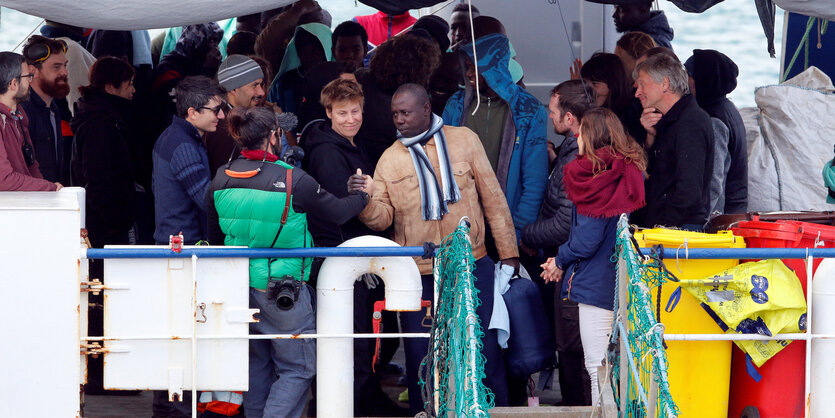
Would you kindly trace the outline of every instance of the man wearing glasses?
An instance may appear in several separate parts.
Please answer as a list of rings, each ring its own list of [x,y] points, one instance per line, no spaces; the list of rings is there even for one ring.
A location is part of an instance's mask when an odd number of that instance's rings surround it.
[[[180,81],[175,88],[176,113],[170,126],[164,130],[155,143],[152,155],[153,164],[152,183],[155,205],[155,225],[154,239],[157,245],[168,245],[170,236],[182,233],[185,245],[193,245],[208,238],[205,201],[210,181],[209,162],[204,141],[205,133],[216,131],[219,120],[224,118],[229,107],[224,100],[226,92],[213,80],[204,76],[189,76]],[[155,391],[153,403],[153,417],[189,416],[191,403],[190,392],[185,393],[182,402],[168,402],[167,391]]]
[[[27,127],[28,119],[20,109],[19,104],[29,99],[29,85],[33,77],[22,55],[11,52],[0,52],[0,143],[0,191],[54,191],[60,189],[63,185],[43,179],[30,141]]]
[[[70,91],[67,66],[68,62],[66,55],[67,45],[63,40],[46,38],[37,34],[29,38],[22,51],[27,63],[32,69],[33,78],[31,83],[29,100],[21,104],[29,119],[29,131],[37,160],[44,178],[50,181],[69,184],[69,160],[72,143],[72,135],[68,122],[70,116],[66,98]]]
[[[216,131],[219,120],[224,118],[229,106],[224,102],[225,92],[214,80],[204,76],[185,77],[177,86],[175,92],[177,114],[173,118],[171,125],[160,135],[153,149],[153,163],[152,186],[154,193],[156,226],[154,237],[157,244],[167,244],[170,236],[183,232],[185,244],[193,244],[207,238],[205,200],[210,180],[209,164],[204,139],[205,133]]]

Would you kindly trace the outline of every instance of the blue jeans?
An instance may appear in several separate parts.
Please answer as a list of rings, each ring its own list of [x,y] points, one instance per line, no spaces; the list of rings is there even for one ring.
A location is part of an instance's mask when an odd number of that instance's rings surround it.
[[[494,264],[488,255],[475,262],[475,269],[473,273],[476,279],[475,286],[479,291],[481,303],[476,312],[484,332],[482,353],[486,359],[484,385],[494,393],[496,406],[508,406],[508,392],[504,358],[498,342],[496,330],[488,330],[489,322],[492,315],[494,292]],[[429,348],[429,339],[421,338],[404,338],[404,347],[406,360],[407,378],[407,384],[409,395],[410,413],[415,414],[424,410],[423,400],[417,377],[419,367]],[[400,312],[401,329],[403,333],[429,332],[431,328],[421,325],[427,311],[423,308],[420,312]],[[424,275],[422,279],[422,299],[431,301],[433,297],[434,284],[432,275]]]
[[[307,402],[307,393],[315,374],[316,358],[315,340],[309,339],[290,339],[274,340],[249,340],[249,391],[243,393],[245,414],[249,418],[270,417],[300,417]],[[290,310],[280,310],[274,300],[268,302],[265,292],[250,288],[250,307],[260,309],[259,322],[250,324],[250,334],[284,334],[315,333],[315,310],[312,288],[305,283],[301,289],[298,300]]]

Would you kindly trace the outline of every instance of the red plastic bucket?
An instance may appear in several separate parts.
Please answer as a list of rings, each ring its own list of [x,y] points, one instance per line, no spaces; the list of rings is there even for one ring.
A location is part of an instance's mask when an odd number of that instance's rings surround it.
[[[805,374],[805,341],[794,341],[758,369],[763,378],[757,383],[747,371],[745,354],[734,345],[732,357],[731,380],[729,399],[729,417],[740,417],[746,407],[755,407],[760,417],[795,417],[804,415]],[[735,235],[744,237],[748,248],[813,248],[818,247],[831,248],[835,247],[835,227],[795,221],[782,221],[768,222],[760,221],[756,218],[752,221],[742,221],[731,229]],[[795,272],[799,279],[805,295],[807,284],[805,260],[797,259],[783,259],[784,263]],[[813,264],[813,270],[817,268],[822,260],[817,258]]]

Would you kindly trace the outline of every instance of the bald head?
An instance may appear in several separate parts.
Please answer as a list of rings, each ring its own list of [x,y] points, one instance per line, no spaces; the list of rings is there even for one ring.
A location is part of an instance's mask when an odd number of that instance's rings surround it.
[[[415,100],[417,104],[421,105],[430,101],[430,99],[427,90],[422,86],[418,84],[414,83],[408,83],[400,86],[395,92],[393,96],[404,95],[408,94]]]

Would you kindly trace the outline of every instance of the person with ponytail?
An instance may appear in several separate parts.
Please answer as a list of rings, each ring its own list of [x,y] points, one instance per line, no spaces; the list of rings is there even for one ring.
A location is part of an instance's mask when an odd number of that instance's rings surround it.
[[[611,260],[615,250],[617,223],[620,214],[634,211],[645,205],[644,178],[647,161],[643,150],[625,131],[618,117],[608,108],[596,108],[586,112],[581,123],[578,138],[578,157],[564,168],[564,183],[568,197],[575,205],[572,213],[571,230],[568,241],[559,247],[557,256],[544,262],[542,277],[547,281],[562,282],[561,297],[579,304],[580,334],[583,348],[586,368],[591,378],[592,404],[596,404],[599,397],[597,369],[604,356],[612,323],[616,267]]]
[[[211,243],[254,248],[300,248],[313,246],[313,240],[308,229],[308,217],[326,219],[341,224],[358,215],[365,206],[373,189],[373,179],[367,178],[364,189],[351,192],[341,200],[323,189],[310,175],[279,160],[275,154],[282,129],[275,113],[269,107],[234,108],[227,118],[229,132],[242,149],[241,156],[221,167],[211,184],[207,198],[209,239]],[[315,374],[315,342],[312,338],[286,340],[250,340],[249,377],[249,391],[244,393],[243,400],[246,416],[301,416],[307,400],[307,392]],[[251,324],[250,332],[254,334],[295,334],[315,332],[314,291],[307,283],[313,259],[306,258],[251,258],[250,263],[250,307],[260,309],[259,322]],[[273,292],[267,292],[268,287],[294,292],[294,302],[287,305],[278,302]],[[280,379],[275,379],[276,372],[280,374]]]

